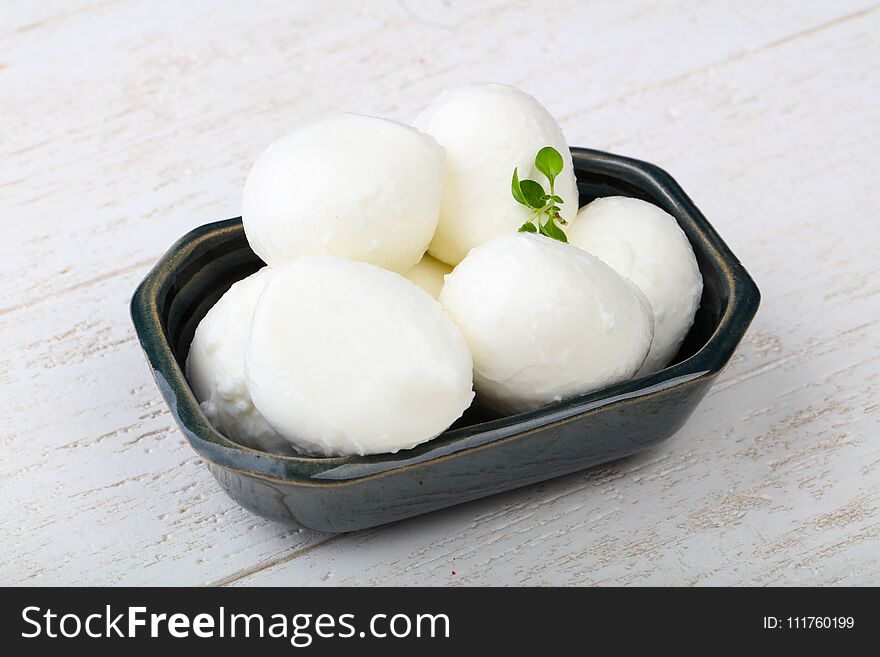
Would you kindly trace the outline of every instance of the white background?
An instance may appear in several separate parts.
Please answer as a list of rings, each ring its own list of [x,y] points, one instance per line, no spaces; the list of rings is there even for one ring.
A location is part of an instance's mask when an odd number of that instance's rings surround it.
[[[880,215],[880,111],[880,11],[869,2],[490,2],[21,2],[0,6],[0,584],[880,584]],[[736,357],[686,427],[665,444],[620,462],[380,529],[333,537],[271,524],[240,509],[224,495],[178,431],[149,374],[128,317],[129,294],[156,260],[180,235],[198,224],[239,215],[242,181],[258,152],[305,117],[330,110],[353,110],[409,121],[442,90],[473,80],[510,82],[534,94],[558,117],[570,142],[654,161],[676,177],[754,276],[763,294],[763,306]]]

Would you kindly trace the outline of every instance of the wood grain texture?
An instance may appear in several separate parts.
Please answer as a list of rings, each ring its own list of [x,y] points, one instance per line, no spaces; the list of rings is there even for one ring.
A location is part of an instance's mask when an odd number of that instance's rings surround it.
[[[880,584],[880,286],[878,274],[880,187],[876,182],[880,91],[880,8],[867,2],[682,3],[490,2],[93,2],[6,2],[0,10],[0,189],[3,255],[0,271],[0,543],[0,583],[49,584]],[[476,79],[513,83],[536,95],[559,119],[571,143],[619,152],[658,163],[679,180],[756,278],[765,301],[737,356],[689,423],[673,439],[646,453],[592,470],[379,529],[332,537],[276,525],[249,514],[226,498],[177,430],[148,373],[128,319],[128,297],[147,270],[176,238],[199,223],[238,215],[243,178],[260,149],[306,116],[338,108],[410,120],[441,90]]]

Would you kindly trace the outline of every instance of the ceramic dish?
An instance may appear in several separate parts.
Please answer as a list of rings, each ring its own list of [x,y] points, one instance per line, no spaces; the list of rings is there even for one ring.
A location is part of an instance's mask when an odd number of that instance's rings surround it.
[[[204,416],[184,376],[183,366],[196,325],[230,285],[263,266],[247,244],[240,218],[203,225],[184,236],[160,260],[137,289],[130,305],[135,328],[157,383],[183,433],[230,497],[242,506],[262,516],[326,532],[344,532],[392,522],[566,474],[638,452],[672,435],[683,425],[731,357],[757,310],[760,293],[748,273],[673,179],[654,165],[598,151],[572,148],[581,206],[598,196],[625,195],[652,201],[675,217],[692,243],[705,284],[701,304],[693,327],[673,363],[661,372],[512,417],[492,418],[475,407],[441,436],[410,450],[373,456],[321,457],[278,456],[243,447],[215,431]]]

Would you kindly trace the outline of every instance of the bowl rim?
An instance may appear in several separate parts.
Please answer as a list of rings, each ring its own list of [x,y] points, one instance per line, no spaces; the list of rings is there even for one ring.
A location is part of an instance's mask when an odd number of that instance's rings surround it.
[[[647,162],[592,149],[571,147],[574,164],[589,162],[591,169],[611,174],[624,172],[664,202],[692,243],[697,240],[717,268],[729,291],[729,300],[712,335],[698,351],[679,363],[655,373],[548,405],[539,409],[449,431],[408,451],[360,456],[318,457],[299,455],[276,455],[251,448],[230,440],[211,426],[194,396],[163,328],[159,301],[170,293],[175,272],[202,246],[217,239],[242,232],[241,217],[201,225],[178,239],[151,269],[132,295],[130,310],[137,336],[157,383],[176,420],[193,448],[214,466],[263,479],[310,486],[338,486],[402,471],[524,438],[551,427],[578,420],[608,407],[631,403],[678,387],[689,386],[715,377],[724,369],[758,309],[761,295],[751,276],[679,185],[665,170]]]

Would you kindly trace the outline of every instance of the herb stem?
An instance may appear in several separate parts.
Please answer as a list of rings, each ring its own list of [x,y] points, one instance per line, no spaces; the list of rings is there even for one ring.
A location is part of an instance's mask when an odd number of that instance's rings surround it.
[[[567,243],[567,236],[560,227],[568,224],[560,215],[558,205],[565,201],[555,194],[555,178],[563,171],[564,161],[561,155],[552,146],[546,146],[539,151],[535,159],[535,168],[548,179],[550,193],[546,195],[540,183],[529,179],[519,180],[517,168],[514,169],[511,187],[514,200],[532,210],[529,220],[520,227],[520,232],[528,232],[539,233],[547,237]],[[546,219],[542,223],[542,215],[546,215]]]

